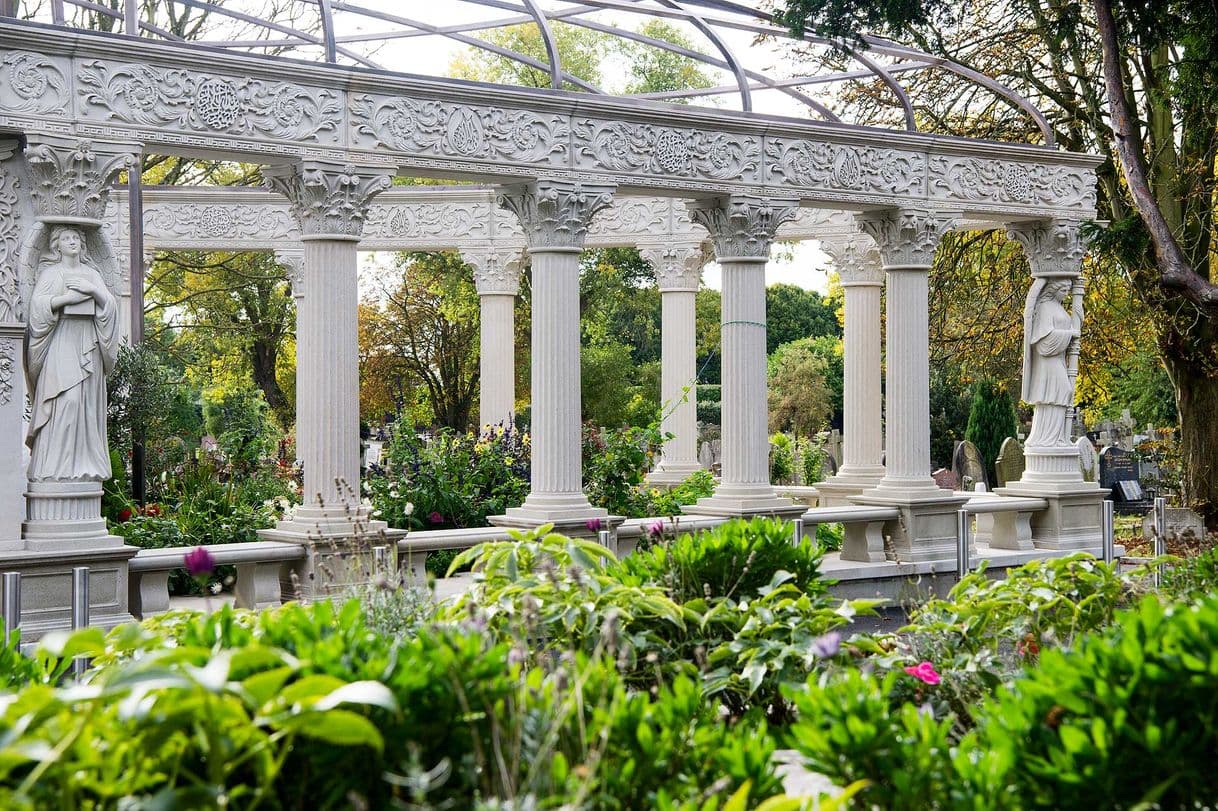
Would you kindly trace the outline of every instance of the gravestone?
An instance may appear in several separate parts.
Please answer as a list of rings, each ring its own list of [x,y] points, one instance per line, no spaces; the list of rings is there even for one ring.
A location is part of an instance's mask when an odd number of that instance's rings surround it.
[[[1091,441],[1087,436],[1081,436],[1076,443],[1079,454],[1080,471],[1085,482],[1093,482],[1097,481],[1099,470],[1099,455]]]
[[[1167,538],[1177,538],[1188,541],[1199,541],[1206,538],[1204,522],[1201,516],[1189,508],[1177,508],[1167,507],[1165,511],[1166,534]],[[1154,530],[1154,517],[1153,512],[1146,515],[1143,519],[1143,538],[1152,538]]]
[[[832,452],[827,452],[825,456],[823,474],[827,477],[831,475],[836,475],[839,468],[839,466],[836,455]]]
[[[996,464],[996,477],[998,486],[1004,487],[1021,480],[1025,467],[1025,458],[1023,448],[1015,437],[1009,437],[1002,442]]]
[[[952,470],[958,478],[960,488],[971,491],[977,482],[988,486],[988,479],[985,462],[979,451],[971,441],[966,440],[957,444],[953,457]]]
[[[1140,484],[1140,468],[1137,458],[1130,452],[1119,446],[1111,446],[1101,451],[1099,469],[1099,483],[1102,488],[1110,491],[1113,500],[1123,512],[1139,511],[1147,506],[1148,502]]]
[[[959,487],[960,482],[956,473],[945,468],[940,468],[931,474],[937,486],[944,489],[955,490]]]

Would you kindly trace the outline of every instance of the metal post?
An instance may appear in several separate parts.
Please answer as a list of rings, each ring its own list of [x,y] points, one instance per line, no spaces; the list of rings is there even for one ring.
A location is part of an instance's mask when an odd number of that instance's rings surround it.
[[[1166,554],[1166,498],[1157,496],[1154,500],[1153,513],[1154,525],[1153,554],[1157,558]],[[1161,562],[1154,566],[1152,581],[1154,586],[1157,590],[1161,585],[1164,566]]]
[[[1107,564],[1111,564],[1115,557],[1114,516],[1114,502],[1110,499],[1103,500],[1101,533],[1102,541],[1102,559]]]
[[[87,627],[89,623],[89,567],[74,567],[72,571],[72,591],[71,626],[74,631]],[[82,676],[87,668],[87,660],[83,657],[77,657],[73,662],[73,674],[78,679]]]
[[[970,515],[967,509],[958,509],[957,514],[957,561],[956,578],[959,582],[971,571],[969,550],[970,544]]]
[[[798,546],[802,541],[804,537],[804,522],[803,518],[795,518],[793,521],[793,534],[792,541],[793,545]]]
[[[6,643],[11,636],[13,632],[19,628],[21,619],[21,574],[17,572],[5,572],[3,576],[3,616],[5,639]]]
[[[601,529],[597,532],[598,541],[603,547],[610,548],[611,543],[610,531]]]
[[[373,562],[374,574],[378,574],[386,571],[388,567],[388,547],[383,545],[373,546]]]

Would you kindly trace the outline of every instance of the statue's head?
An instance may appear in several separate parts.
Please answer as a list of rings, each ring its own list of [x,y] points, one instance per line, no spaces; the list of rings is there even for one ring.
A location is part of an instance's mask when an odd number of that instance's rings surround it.
[[[1047,281],[1041,295],[1042,298],[1051,299],[1058,302],[1063,302],[1070,292],[1073,285],[1073,280],[1066,278],[1055,278]]]
[[[51,232],[48,244],[50,253],[54,259],[60,259],[64,257],[80,258],[84,253],[84,237],[78,228],[68,225],[56,226]]]

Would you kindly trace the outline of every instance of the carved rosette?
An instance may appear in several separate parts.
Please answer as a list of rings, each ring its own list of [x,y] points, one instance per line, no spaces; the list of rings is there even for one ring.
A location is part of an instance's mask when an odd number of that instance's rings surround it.
[[[523,265],[523,254],[521,250],[505,248],[481,248],[463,249],[461,253],[462,259],[472,268],[476,288],[479,295],[515,295],[519,293],[521,272]]]
[[[60,66],[44,55],[26,51],[9,51],[0,61],[0,109],[13,112],[62,118],[70,107],[67,78]]]
[[[773,199],[742,195],[733,195],[729,197],[693,202],[687,204],[693,221],[705,227],[710,234],[717,260],[750,259],[767,260],[776,231],[780,225],[795,218],[798,211],[798,201],[791,199]]]
[[[1078,221],[1050,220],[1013,224],[1008,226],[1007,235],[1021,244],[1028,258],[1033,277],[1060,277],[1075,278],[1080,275],[1085,250],[1080,238]]]
[[[873,240],[860,233],[852,236],[829,237],[820,240],[820,248],[832,259],[843,286],[883,285],[884,281],[884,273],[880,253]]]
[[[294,297],[299,298],[305,296],[304,275],[305,262],[303,250],[276,250],[274,254],[276,262],[284,268]]]
[[[654,267],[660,292],[677,291],[698,291],[700,284],[702,272],[706,259],[702,245],[672,245],[640,248],[640,256]]]
[[[858,215],[859,228],[874,240],[878,248],[884,269],[908,267],[928,268],[932,265],[935,252],[942,237],[955,226],[961,216],[957,213],[915,209],[891,209]]]
[[[765,154],[767,159],[767,178],[769,182],[802,187],[840,189],[879,193],[890,195],[920,195],[924,188],[926,172],[926,159],[918,153],[899,150],[851,146],[799,140],[767,139]]]
[[[269,172],[268,187],[287,196],[305,237],[326,237],[338,239],[360,239],[373,197],[393,185],[390,173],[375,169],[359,169],[351,164],[341,167],[330,164],[307,162],[299,166],[277,168]]]
[[[549,249],[582,249],[590,223],[595,214],[610,205],[615,186],[564,181],[540,180],[505,191],[498,199],[499,205],[514,213],[522,225],[529,250],[533,251]]]
[[[120,171],[134,165],[134,155],[123,147],[97,144],[84,140],[73,143],[39,143],[31,145],[25,153],[30,173],[35,213],[41,218],[49,220],[87,221],[100,225],[104,217],[112,179]]]

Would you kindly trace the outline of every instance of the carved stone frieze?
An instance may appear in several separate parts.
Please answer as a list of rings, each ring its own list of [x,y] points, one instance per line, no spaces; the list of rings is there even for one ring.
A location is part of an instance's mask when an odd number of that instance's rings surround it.
[[[936,156],[930,159],[930,193],[933,198],[974,202],[981,201],[1058,208],[1079,206],[1092,209],[1096,203],[1094,170],[1065,166],[1011,162],[1002,160]]]
[[[655,270],[658,286],[661,291],[695,291],[699,289],[703,269],[707,260],[702,245],[698,244],[692,245],[681,245],[649,246],[640,248],[640,254]]]
[[[767,259],[778,227],[796,216],[799,201],[791,199],[773,199],[742,195],[733,195],[729,197],[693,202],[688,204],[693,221],[704,226],[709,233],[718,260],[748,258]]]
[[[526,242],[530,250],[552,248],[582,249],[591,220],[598,212],[611,205],[614,186],[563,181],[540,180],[507,191],[498,197],[499,204],[515,214],[523,227]]]
[[[117,63],[95,60],[81,63],[76,73],[79,115],[147,127],[175,127],[196,132],[257,137],[324,144],[340,144],[342,107],[334,91],[289,83],[206,73],[181,69],[161,69],[138,63]]]
[[[9,161],[0,161],[0,322],[17,322],[23,320],[19,255],[23,228],[19,191],[21,183],[11,158]]]
[[[458,105],[432,100],[362,94],[354,97],[350,105],[353,144],[360,147],[377,146],[417,154],[562,166],[566,165],[569,128],[566,117],[495,107]]]
[[[1079,233],[1079,223],[1074,221],[1052,220],[1013,224],[1008,226],[1007,235],[1022,245],[1027,256],[1033,277],[1076,277],[1080,275],[1085,251]]]
[[[97,144],[84,140],[75,142],[31,144],[25,153],[31,179],[31,189],[36,215],[45,218],[87,219],[100,223],[105,213],[111,181],[118,172],[134,164],[134,155],[120,147]]]
[[[517,295],[519,291],[523,257],[523,251],[503,247],[462,249],[461,253],[462,259],[473,269],[474,279],[477,291],[481,295],[499,294]]]
[[[943,235],[952,229],[959,218],[958,214],[921,209],[890,209],[860,214],[857,219],[861,230],[873,239],[879,251],[884,268],[916,267],[929,268],[933,262],[934,254]]]
[[[892,195],[921,195],[925,187],[926,161],[923,155],[915,152],[808,141],[771,138],[766,143],[767,182],[801,187],[838,189]]]
[[[612,121],[597,121],[585,119],[573,124],[573,141],[575,153],[580,163],[604,170],[674,177],[689,177],[756,182],[760,180],[761,153],[758,139],[737,134]]]
[[[590,233],[603,238],[615,236],[630,244],[634,244],[647,235],[668,233],[670,210],[669,201],[663,198],[619,198],[597,216],[590,227]]]
[[[457,203],[425,203],[389,206],[385,205],[374,205],[369,212],[364,231],[365,238],[385,240],[399,239],[406,243],[426,240],[430,238],[452,238],[458,236],[471,239],[484,239],[490,236],[490,219],[493,213],[489,204],[461,202]]]
[[[305,236],[324,236],[358,238],[362,235],[365,220],[373,197],[393,184],[388,174],[378,170],[360,169],[351,165],[340,167],[329,164],[308,162],[299,166],[275,167],[267,172],[269,187],[287,197]]]
[[[0,109],[23,114],[48,115],[58,118],[65,117],[70,107],[67,76],[64,71],[55,61],[41,54],[22,51],[8,51],[0,62]]]
[[[246,204],[228,205],[221,203],[212,204],[146,205],[144,209],[144,224],[146,232],[155,233],[160,241],[188,240],[194,238],[202,240],[230,239],[240,237],[262,240],[291,240],[300,238],[300,230],[291,212],[280,203],[276,205],[269,200],[267,205]]]
[[[884,273],[880,252],[873,240],[862,233],[820,239],[820,247],[832,260],[843,285],[882,285],[884,281]]]
[[[18,340],[11,338],[0,338],[0,405],[7,405],[11,403],[14,395],[14,383],[18,368],[17,355],[20,350],[20,344]]]

